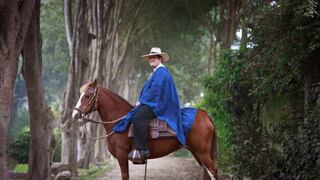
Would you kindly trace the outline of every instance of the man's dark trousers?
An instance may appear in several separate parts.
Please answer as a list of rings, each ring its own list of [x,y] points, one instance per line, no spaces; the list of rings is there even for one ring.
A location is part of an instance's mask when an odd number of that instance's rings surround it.
[[[140,105],[139,109],[138,110],[133,117],[132,122],[133,122],[134,134],[134,147],[135,149],[144,150],[148,150],[147,143],[147,136],[148,124],[149,120],[150,120],[156,117],[156,115],[152,112],[150,107],[146,105]]]

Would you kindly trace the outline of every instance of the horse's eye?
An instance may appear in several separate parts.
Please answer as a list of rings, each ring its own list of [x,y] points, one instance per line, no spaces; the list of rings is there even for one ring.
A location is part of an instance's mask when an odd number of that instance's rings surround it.
[[[95,89],[93,88],[89,88],[87,92],[91,94],[95,93]]]

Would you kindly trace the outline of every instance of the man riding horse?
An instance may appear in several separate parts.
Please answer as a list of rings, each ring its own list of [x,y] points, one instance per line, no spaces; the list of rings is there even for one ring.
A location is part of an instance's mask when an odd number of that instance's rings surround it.
[[[103,124],[106,134],[104,137],[95,138],[95,139],[106,138],[109,152],[117,159],[121,170],[121,175],[123,180],[129,180],[129,170],[128,159],[134,160],[134,162],[145,163],[147,159],[159,158],[167,155],[183,147],[189,150],[203,169],[203,175],[204,179],[210,179],[208,172],[216,178],[218,173],[215,161],[217,157],[216,144],[216,129],[210,116],[204,110],[192,108],[179,108],[179,101],[175,86],[171,76],[162,63],[168,61],[169,57],[166,53],[162,53],[159,48],[152,48],[149,54],[142,56],[149,61],[149,63],[154,70],[153,74],[144,85],[140,94],[138,103],[134,107],[123,98],[98,84],[96,79],[92,82],[84,84],[80,89],[81,94],[72,114],[72,118],[81,120],[85,123],[92,122]],[[147,121],[154,117],[165,121],[174,132],[177,138],[165,138],[149,139],[146,144]],[[101,122],[91,120],[90,116],[93,111],[97,111],[101,119]],[[133,121],[134,131],[134,137],[133,142],[129,134],[129,130],[128,126]],[[119,118],[125,116],[124,118]]]
[[[133,125],[134,139],[133,148],[131,152],[129,153],[128,158],[134,162],[142,162],[150,156],[150,153],[147,144],[147,132],[149,119],[158,118],[164,121],[176,132],[177,138],[183,146],[186,142],[186,138],[183,131],[179,101],[178,94],[173,79],[168,70],[163,64],[169,60],[169,54],[162,52],[160,48],[155,47],[147,54],[140,57],[142,57],[149,62],[149,64],[153,69],[153,73],[144,84],[139,97],[139,101],[135,105],[135,106],[123,119],[123,121],[132,121]],[[113,127],[114,131],[119,131],[121,123]]]

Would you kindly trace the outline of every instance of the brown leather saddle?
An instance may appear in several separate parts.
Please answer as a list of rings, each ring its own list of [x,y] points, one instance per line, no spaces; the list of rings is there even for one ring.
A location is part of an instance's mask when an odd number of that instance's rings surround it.
[[[168,126],[166,122],[158,119],[153,119],[149,121],[148,129],[148,133],[147,138],[150,139],[155,139],[163,137],[176,137],[176,133]],[[129,128],[128,137],[133,138],[133,125],[131,124]]]

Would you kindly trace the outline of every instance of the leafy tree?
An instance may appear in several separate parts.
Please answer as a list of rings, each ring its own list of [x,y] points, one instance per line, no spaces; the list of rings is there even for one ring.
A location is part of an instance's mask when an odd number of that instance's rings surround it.
[[[64,24],[63,7],[63,1],[48,0],[42,4],[41,11],[41,29],[43,40],[42,48],[44,72],[43,76],[43,81],[45,88],[46,93],[50,104],[54,102],[61,104],[61,100],[65,89],[65,83],[67,80],[67,68],[69,63],[68,58],[68,49],[67,44]]]
[[[201,105],[203,107],[207,110],[214,119],[214,122],[217,127],[218,135],[219,159],[219,169],[225,172],[232,172],[234,169],[233,165],[235,162],[235,156],[232,150],[232,131],[235,123],[232,120],[232,116],[228,108],[228,102],[231,97],[227,90],[231,88],[230,86],[236,81],[245,62],[238,59],[237,56],[237,52],[229,51],[219,58],[219,63],[215,66],[215,70],[213,75],[205,78],[204,83],[206,90],[205,97]]]

